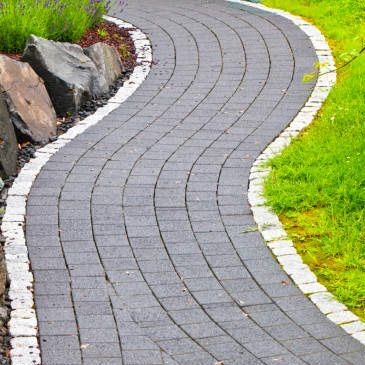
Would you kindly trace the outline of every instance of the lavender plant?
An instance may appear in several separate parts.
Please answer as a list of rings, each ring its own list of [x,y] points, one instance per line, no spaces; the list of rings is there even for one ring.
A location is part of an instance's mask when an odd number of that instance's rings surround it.
[[[99,23],[104,15],[108,12],[110,5],[110,0],[2,0],[0,3],[0,50],[8,52],[21,52],[24,48],[26,41],[30,34],[34,34],[38,36],[54,40],[74,42],[80,39],[87,29]],[[125,0],[117,0],[120,1],[124,3]]]

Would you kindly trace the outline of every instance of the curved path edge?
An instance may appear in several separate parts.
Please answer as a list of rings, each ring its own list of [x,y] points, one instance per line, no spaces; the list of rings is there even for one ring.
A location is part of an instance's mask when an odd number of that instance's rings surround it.
[[[345,330],[350,335],[365,345],[365,324],[343,304],[338,301],[323,285],[319,283],[316,276],[302,260],[301,256],[297,252],[278,217],[267,204],[264,194],[264,182],[270,172],[270,168],[266,167],[266,163],[279,154],[290,144],[292,139],[299,135],[301,131],[311,124],[336,82],[336,69],[330,46],[319,29],[302,18],[282,10],[269,8],[261,4],[254,4],[248,1],[228,0],[234,3],[238,3],[282,16],[291,21],[307,34],[316,52],[320,66],[318,80],[308,101],[292,122],[262,153],[256,160],[250,172],[248,197],[254,219],[265,242],[279,262],[284,270],[298,286],[301,291],[309,298],[328,319]]]
[[[121,27],[129,29],[136,49],[137,59],[137,64],[129,78],[118,91],[116,95],[111,98],[106,105],[100,108],[93,114],[80,122],[58,138],[55,142],[48,144],[44,147],[37,150],[35,158],[30,160],[21,170],[8,193],[6,212],[3,219],[1,227],[5,240],[4,248],[7,271],[10,282],[8,295],[11,302],[11,313],[8,325],[11,341],[11,356],[12,365],[40,365],[41,361],[38,340],[38,322],[34,307],[33,280],[24,233],[26,206],[27,198],[33,183],[42,168],[53,155],[77,136],[90,127],[96,124],[118,107],[136,91],[146,78],[150,71],[152,60],[152,49],[150,41],[144,33],[133,25],[113,17],[105,16],[106,20],[113,22]]]

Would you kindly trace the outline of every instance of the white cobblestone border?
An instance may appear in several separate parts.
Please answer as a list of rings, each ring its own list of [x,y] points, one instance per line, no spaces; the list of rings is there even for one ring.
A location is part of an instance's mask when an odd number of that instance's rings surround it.
[[[116,95],[109,100],[108,104],[100,108],[92,115],[88,117],[59,137],[57,141],[53,142],[38,150],[34,159],[30,160],[22,169],[9,190],[8,194],[6,211],[1,228],[5,239],[5,256],[7,269],[10,281],[9,296],[11,303],[11,315],[9,323],[9,329],[11,337],[11,355],[12,365],[41,365],[41,360],[37,337],[38,332],[37,319],[34,307],[33,288],[33,280],[24,233],[27,196],[36,177],[49,159],[60,149],[77,136],[91,126],[96,124],[128,98],[142,83],[149,73],[152,61],[152,50],[150,42],[145,34],[130,24],[113,17],[105,17],[105,19],[125,28],[131,28],[130,33],[135,45],[138,64],[129,78],[119,90]]]
[[[314,26],[300,17],[291,14],[282,10],[272,9],[260,4],[255,4],[245,1],[231,0],[229,1],[243,4],[285,17],[290,20],[308,35],[316,51],[320,65],[320,74],[324,75],[319,77],[311,96],[305,105],[292,122],[264,151],[254,163],[250,173],[250,180],[248,196],[254,218],[265,241],[283,268],[304,294],[308,296],[311,300],[327,318],[344,329],[350,335],[365,345],[365,324],[343,304],[337,301],[333,295],[318,281],[316,276],[302,260],[285,231],[278,217],[266,203],[263,193],[263,182],[270,172],[269,168],[262,166],[267,162],[282,151],[303,129],[310,125],[334,85],[336,81],[335,63],[329,46],[321,32]]]

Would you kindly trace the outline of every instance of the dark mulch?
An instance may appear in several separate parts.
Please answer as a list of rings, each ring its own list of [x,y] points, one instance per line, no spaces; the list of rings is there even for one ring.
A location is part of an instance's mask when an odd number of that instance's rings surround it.
[[[131,38],[127,29],[121,28],[116,24],[105,21],[93,28],[89,30],[82,38],[79,42],[79,45],[84,48],[86,48],[96,43],[101,42],[105,43],[116,48],[121,55],[121,59],[124,66],[127,70],[133,68],[136,60],[133,40]]]
[[[57,128],[57,136],[61,135],[78,122],[86,118],[108,102],[109,98],[115,95],[118,90],[128,78],[136,65],[136,55],[133,41],[129,34],[129,30],[121,28],[112,23],[102,22],[99,26],[89,30],[80,41],[79,44],[84,48],[99,42],[103,42],[113,46],[120,52],[122,62],[125,68],[125,72],[110,88],[109,92],[101,96],[86,103],[78,113],[66,118],[59,118]],[[7,321],[10,308],[6,293],[2,296],[0,291],[0,365],[10,365],[9,352],[10,346],[7,328]],[[21,145],[18,151],[18,169],[20,170],[34,155],[36,150],[42,146],[27,142]],[[5,181],[5,186],[0,193],[0,226],[6,205],[7,192],[16,177],[11,177]],[[1,263],[4,259],[3,246],[4,240],[0,229],[0,289],[1,287],[1,275],[4,274]],[[16,60],[20,60],[22,54],[14,54],[2,53]],[[58,139],[55,136],[54,140]]]

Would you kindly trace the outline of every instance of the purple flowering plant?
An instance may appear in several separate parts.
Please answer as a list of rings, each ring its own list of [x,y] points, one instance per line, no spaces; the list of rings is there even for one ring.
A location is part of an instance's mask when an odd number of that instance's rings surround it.
[[[22,52],[24,48],[27,38],[32,34],[49,39],[60,41],[75,42],[79,40],[87,30],[101,22],[103,16],[109,11],[112,6],[120,9],[125,6],[126,0],[21,0],[0,0],[0,50],[7,52]]]

